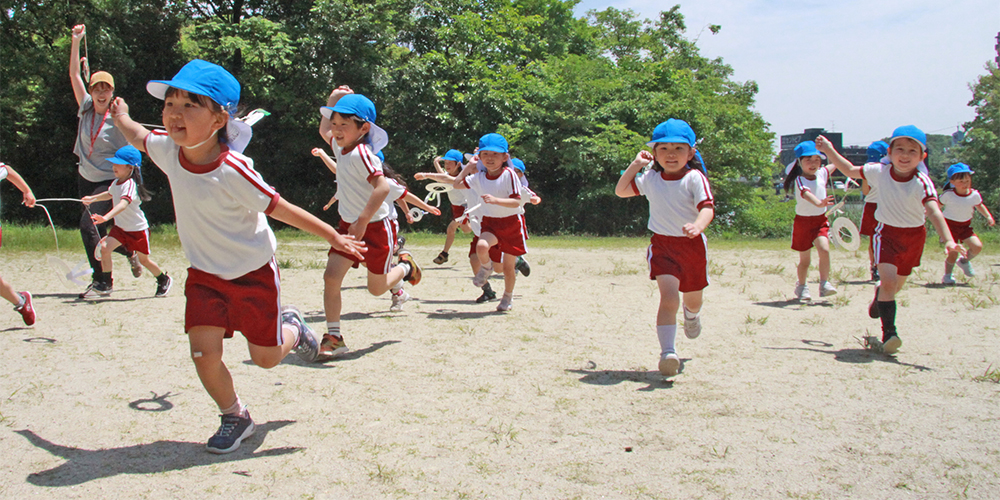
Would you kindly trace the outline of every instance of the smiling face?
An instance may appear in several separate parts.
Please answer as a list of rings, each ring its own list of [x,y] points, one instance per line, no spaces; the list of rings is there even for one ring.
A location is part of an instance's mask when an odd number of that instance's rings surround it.
[[[446,172],[452,176],[457,176],[461,171],[462,166],[459,162],[452,160],[445,160],[444,163]]]
[[[114,96],[114,88],[105,82],[98,82],[91,87],[89,92],[94,102],[94,109],[98,114],[102,114],[107,111]]]
[[[889,156],[893,166],[899,173],[906,174],[910,173],[916,170],[920,163],[926,156],[920,143],[910,138],[900,138],[893,141],[890,147]]]
[[[971,182],[972,176],[966,172],[964,172],[953,175],[950,180],[951,184],[954,186],[956,191],[962,194],[968,193],[971,188]]]
[[[220,108],[213,109],[212,103],[202,96],[194,95],[182,90],[177,90],[166,93],[162,113],[162,122],[170,138],[178,145],[184,147],[190,147],[201,144],[226,125],[229,116]]]
[[[799,158],[799,163],[804,174],[811,177],[815,175],[822,165],[822,158],[818,155],[813,155],[809,156],[804,156]]]
[[[684,169],[688,162],[694,158],[695,153],[695,149],[688,144],[684,143],[655,143],[653,150],[654,157],[657,163],[663,168],[666,173],[678,173]]]
[[[335,141],[340,148],[345,148],[352,147],[360,142],[360,140],[370,131],[370,123],[366,122],[360,124],[355,120],[353,116],[346,116],[339,113],[333,113],[330,119],[332,134]]]
[[[479,154],[480,159],[490,174],[494,174],[502,168],[507,155],[506,153],[491,151],[481,151]]]

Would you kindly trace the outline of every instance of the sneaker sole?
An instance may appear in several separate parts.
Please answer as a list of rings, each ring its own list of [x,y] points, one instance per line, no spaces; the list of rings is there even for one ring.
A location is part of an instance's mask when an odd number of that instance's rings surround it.
[[[350,351],[348,347],[345,346],[334,350],[329,353],[320,352],[317,357],[316,362],[322,362],[331,360]]]
[[[410,280],[408,281],[411,285],[415,285],[419,284],[422,278],[422,270],[413,259],[411,254],[407,252],[405,253],[401,252],[399,259],[408,263],[411,267]]]
[[[902,341],[898,337],[894,336],[889,339],[883,344],[883,353],[889,355],[895,354],[902,345]]]
[[[658,367],[662,376],[674,376],[678,374],[680,365],[680,360],[676,357],[669,357],[665,358],[661,358]]]
[[[161,297],[166,296],[167,292],[168,294],[169,292],[172,287],[172,278],[168,283],[167,287],[165,289],[162,293],[158,293],[154,295],[157,297]]]
[[[256,426],[252,421],[251,424],[240,437],[238,437],[232,446],[226,449],[214,448],[206,444],[206,450],[211,453],[216,454],[227,454],[236,451],[240,446],[243,440],[251,437],[254,435]]]
[[[835,290],[831,291],[825,291],[820,293],[820,296],[823,297],[827,297],[835,295],[839,292]]]

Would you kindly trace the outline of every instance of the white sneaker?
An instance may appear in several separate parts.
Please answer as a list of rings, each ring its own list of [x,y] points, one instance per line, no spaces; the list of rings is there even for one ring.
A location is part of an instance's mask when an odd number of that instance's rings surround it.
[[[696,339],[700,334],[701,330],[700,315],[695,315],[694,319],[689,319],[688,316],[689,311],[684,305],[683,309],[684,313],[684,321],[683,325],[685,336],[690,339]]]
[[[493,269],[492,264],[488,266],[481,266],[479,271],[475,275],[473,278],[473,285],[480,288],[485,285],[489,277],[492,273]]]
[[[661,356],[658,367],[661,375],[668,376],[672,376],[677,375],[680,365],[680,360],[677,354],[673,353],[669,353]]]
[[[794,291],[796,298],[800,301],[811,301],[811,296],[807,284],[797,284]]]
[[[838,293],[837,289],[828,281],[823,281],[820,285],[820,296],[825,297],[834,295]]]
[[[956,263],[959,268],[963,271],[966,276],[971,277],[975,276],[975,272],[972,267],[970,261],[964,258],[960,258]]]
[[[504,294],[501,300],[496,309],[496,310],[500,312],[504,312],[508,311],[512,309],[512,296]]]
[[[953,274],[949,273],[950,274],[946,274],[942,277],[941,282],[944,285],[954,285],[956,284],[956,280],[954,279]]]
[[[390,307],[390,311],[395,312],[402,311],[402,307],[404,303],[411,299],[410,295],[405,289],[401,289],[401,293],[397,295],[398,294],[392,294],[392,303]]]

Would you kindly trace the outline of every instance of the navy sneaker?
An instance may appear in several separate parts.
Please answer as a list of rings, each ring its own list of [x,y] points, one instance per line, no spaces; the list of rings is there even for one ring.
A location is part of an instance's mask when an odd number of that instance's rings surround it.
[[[297,356],[304,361],[309,362],[316,362],[319,352],[319,339],[314,331],[309,327],[298,309],[293,306],[283,306],[281,312],[281,319],[283,324],[288,324],[296,328],[299,333],[294,349]]]
[[[531,269],[529,263],[522,257],[518,255],[516,262],[515,269],[520,272],[523,276],[527,277],[531,274]]]
[[[232,452],[236,450],[240,447],[242,440],[249,438],[254,434],[255,429],[255,425],[247,410],[245,418],[237,415],[221,415],[221,424],[218,430],[208,441],[206,445],[207,451],[217,454],[224,454]]]

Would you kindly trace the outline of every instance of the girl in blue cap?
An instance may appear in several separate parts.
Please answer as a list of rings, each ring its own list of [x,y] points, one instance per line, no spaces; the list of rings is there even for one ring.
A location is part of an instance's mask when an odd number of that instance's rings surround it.
[[[874,252],[881,280],[875,289],[875,296],[869,307],[869,317],[880,319],[882,328],[882,349],[885,354],[895,354],[902,344],[895,325],[896,309],[895,296],[902,288],[913,269],[919,265],[926,239],[925,217],[930,220],[945,243],[946,252],[958,251],[964,253],[964,249],[955,243],[940,211],[935,187],[929,177],[918,169],[926,157],[926,135],[914,125],[895,128],[889,143],[888,163],[869,163],[860,168],[852,164],[835,150],[829,140],[820,135],[816,140],[817,149],[826,155],[843,174],[851,178],[867,180],[871,187],[878,190],[878,205],[874,214],[878,223],[874,237]]]
[[[947,169],[947,182],[939,200],[944,207],[943,215],[954,240],[968,246],[967,256],[961,257],[957,251],[948,253],[945,263],[945,273],[942,279],[942,284],[951,285],[956,283],[953,274],[954,267],[957,263],[967,277],[975,276],[971,260],[983,250],[983,244],[970,226],[975,211],[980,212],[987,220],[990,227],[995,226],[995,220],[983,202],[981,194],[971,187],[973,172],[969,166],[963,163],[956,163]]]
[[[253,167],[253,161],[242,153],[250,138],[250,126],[234,118],[240,97],[240,83],[221,66],[195,59],[184,66],[171,80],[148,82],[147,89],[153,96],[163,100],[162,121],[166,131],[149,131],[129,117],[127,104],[119,97],[111,107],[114,119],[132,145],[148,154],[170,181],[178,234],[190,264],[186,284],[185,330],[189,338],[191,355],[201,382],[221,411],[221,425],[207,443],[208,452],[230,453],[255,431],[252,418],[237,394],[231,374],[223,361],[223,340],[240,331],[247,340],[251,361],[265,369],[276,366],[293,349],[306,361],[315,361],[318,350],[318,339],[295,307],[281,306],[279,273],[275,259],[276,240],[267,222],[266,215],[326,239],[335,248],[360,256],[364,246],[282,198]]]
[[[0,277],[0,296],[14,305],[14,310],[21,315],[25,325],[30,326],[34,324],[36,319],[36,314],[33,306],[31,293],[27,291],[17,292],[9,282]],[[30,208],[35,206],[35,197],[31,189],[23,179],[12,167],[0,162],[0,181],[7,179],[19,189],[22,193],[23,204]],[[0,225],[0,244],[2,244],[2,225]]]
[[[654,233],[647,251],[647,260],[650,271],[649,278],[657,282],[660,298],[656,319],[656,328],[661,350],[658,368],[664,376],[675,376],[680,368],[680,360],[675,347],[677,324],[676,316],[683,300],[685,336],[693,340],[701,332],[700,313],[703,302],[703,289],[708,286],[706,240],[703,232],[714,217],[714,200],[707,177],[699,170],[695,161],[696,136],[690,126],[682,120],[671,119],[656,126],[648,145],[653,153],[642,150],[624,172],[616,185],[615,194],[620,197],[646,196],[649,206],[648,228]],[[651,168],[639,174],[649,164]]]
[[[442,251],[433,260],[434,264],[441,265],[449,260],[449,252],[453,244],[457,230],[461,228],[464,233],[472,231],[467,222],[463,221],[465,211],[468,205],[465,191],[453,189],[447,192],[452,209],[452,218],[446,230],[446,240]],[[414,177],[417,180],[429,180],[450,185],[454,183],[454,179],[458,176],[464,165],[464,156],[459,150],[451,149],[442,156],[434,158],[433,163],[436,173],[417,172]]]
[[[833,296],[838,291],[828,282],[830,270],[829,233],[830,224],[826,215],[827,207],[834,203],[834,197],[826,194],[826,188],[831,172],[836,168],[832,165],[822,165],[823,157],[817,150],[814,141],[804,141],[795,147],[796,160],[784,181],[784,188],[787,193],[793,189],[796,202],[791,248],[799,252],[800,258],[797,268],[797,281],[794,293],[799,302],[811,300],[807,279],[811,256],[811,249],[815,246],[819,260],[820,288],[820,297]]]
[[[95,224],[102,224],[110,220],[115,220],[108,235],[102,239],[99,247],[101,254],[101,272],[95,272],[95,285],[82,294],[80,298],[103,297],[110,296],[113,290],[112,266],[111,253],[121,245],[130,253],[136,253],[139,261],[156,278],[157,284],[154,296],[158,297],[166,295],[172,285],[172,280],[154,261],[150,260],[149,226],[145,216],[140,207],[141,202],[150,200],[151,196],[143,184],[140,171],[141,153],[134,146],[128,145],[119,149],[114,157],[107,159],[112,165],[116,179],[104,193],[82,197],[82,202],[88,206],[97,201],[112,200],[112,208],[106,214],[95,214],[91,216]]]

